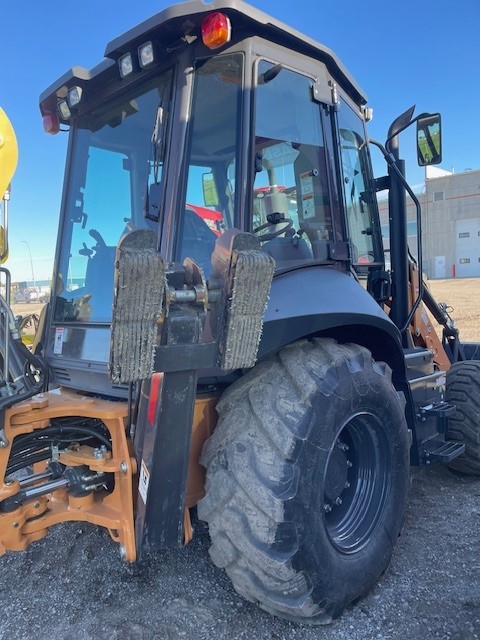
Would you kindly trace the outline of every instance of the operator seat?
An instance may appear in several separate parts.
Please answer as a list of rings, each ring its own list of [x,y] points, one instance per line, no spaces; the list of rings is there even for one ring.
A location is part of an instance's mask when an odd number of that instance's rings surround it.
[[[215,247],[215,243],[217,236],[213,232],[196,212],[190,209],[186,208],[184,212],[184,216],[182,233],[178,260],[182,261],[188,257],[195,261],[202,269],[207,280],[212,272],[211,255]]]
[[[277,237],[263,244],[262,250],[275,259],[276,268],[284,268],[289,266],[293,266],[306,260],[311,260],[313,257],[312,251],[307,242],[304,238],[292,237]]]
[[[94,311],[95,317],[108,319],[111,317],[113,300],[114,280],[114,267],[116,247],[108,246],[97,246],[96,253],[88,261],[85,279],[85,294],[90,294],[91,296],[89,303]]]

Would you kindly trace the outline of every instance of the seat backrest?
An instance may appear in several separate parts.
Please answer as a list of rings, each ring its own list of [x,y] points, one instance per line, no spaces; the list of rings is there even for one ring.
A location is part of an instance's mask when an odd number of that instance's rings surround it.
[[[302,262],[313,258],[312,252],[307,242],[304,238],[278,237],[266,242],[261,249],[274,258],[277,268],[290,266],[298,262]]]

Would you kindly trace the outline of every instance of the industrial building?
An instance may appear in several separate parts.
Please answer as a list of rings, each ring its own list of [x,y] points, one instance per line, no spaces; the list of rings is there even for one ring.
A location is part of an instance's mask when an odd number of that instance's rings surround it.
[[[422,208],[423,271],[429,279],[447,278],[480,277],[480,170],[470,170],[460,173],[452,173],[435,168],[429,167],[426,173],[425,185],[421,193],[416,193]],[[409,246],[413,256],[417,255],[417,237],[416,210],[412,200],[407,198],[407,226]],[[388,202],[380,199],[379,206],[385,245],[388,250]],[[388,261],[388,251],[386,255]]]

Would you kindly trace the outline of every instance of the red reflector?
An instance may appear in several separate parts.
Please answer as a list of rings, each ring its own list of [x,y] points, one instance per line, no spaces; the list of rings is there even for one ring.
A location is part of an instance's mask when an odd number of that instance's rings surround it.
[[[54,134],[58,133],[60,128],[58,116],[54,113],[45,113],[43,116],[43,127],[45,132],[50,134]]]
[[[202,29],[202,40],[207,47],[211,49],[215,49],[230,41],[231,33],[231,24],[229,18],[224,14],[219,12],[215,12],[208,15],[203,21],[201,31]]]
[[[150,424],[153,425],[155,421],[156,408],[158,403],[159,393],[161,389],[161,384],[163,380],[163,373],[154,373],[152,377],[150,389],[150,394],[147,414],[147,418]]]

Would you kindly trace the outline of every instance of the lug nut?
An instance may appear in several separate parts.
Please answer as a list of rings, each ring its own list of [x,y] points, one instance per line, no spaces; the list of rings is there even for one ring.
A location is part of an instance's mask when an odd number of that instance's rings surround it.
[[[342,499],[339,497],[337,497],[334,502],[335,505],[341,505],[342,503]]]
[[[353,467],[353,463],[351,461],[347,460],[346,464],[349,468]]]
[[[344,487],[345,488],[350,488],[351,485],[350,482],[346,481]]]
[[[325,513],[328,513],[332,511],[332,507],[328,504],[324,504],[324,509]]]

